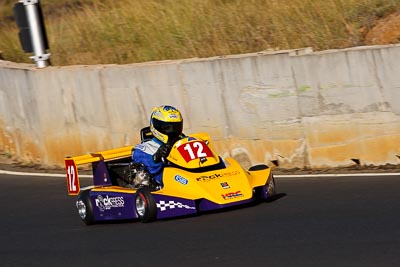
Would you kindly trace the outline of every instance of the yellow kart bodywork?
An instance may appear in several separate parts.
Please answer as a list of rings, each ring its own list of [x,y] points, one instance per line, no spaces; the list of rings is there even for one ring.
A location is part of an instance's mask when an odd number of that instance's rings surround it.
[[[68,193],[72,195],[78,195],[77,207],[83,220],[88,224],[96,220],[138,218],[145,220],[180,216],[197,212],[217,209],[251,202],[260,199],[266,199],[275,193],[273,177],[270,169],[265,165],[256,165],[247,170],[243,169],[238,162],[231,158],[222,159],[213,151],[208,134],[197,134],[184,137],[175,143],[168,157],[163,172],[163,186],[154,190],[139,188],[122,187],[115,183],[115,172],[111,169],[113,165],[129,164],[133,147],[129,146],[80,156],[65,158]],[[93,186],[81,192],[77,165],[92,164],[93,174]],[[90,206],[91,219],[87,223],[80,213],[86,214],[87,206]],[[151,215],[140,215],[149,205],[154,207]],[[131,207],[135,207],[134,212]]]

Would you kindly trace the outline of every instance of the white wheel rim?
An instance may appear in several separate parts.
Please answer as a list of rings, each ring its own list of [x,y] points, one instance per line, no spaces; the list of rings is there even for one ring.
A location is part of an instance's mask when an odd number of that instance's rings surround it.
[[[81,200],[78,200],[76,203],[76,204],[80,218],[84,220],[86,217],[86,207],[85,203]]]
[[[145,209],[146,207],[145,202],[139,194],[136,198],[136,210],[139,216],[142,217],[143,217],[145,213]]]

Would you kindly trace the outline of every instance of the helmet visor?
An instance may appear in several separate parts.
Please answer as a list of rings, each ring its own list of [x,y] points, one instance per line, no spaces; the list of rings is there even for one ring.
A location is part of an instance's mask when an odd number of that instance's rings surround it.
[[[153,119],[153,124],[155,129],[162,133],[167,135],[170,137],[175,137],[179,136],[182,132],[183,128],[183,123],[182,121],[178,122],[166,122],[155,119]]]

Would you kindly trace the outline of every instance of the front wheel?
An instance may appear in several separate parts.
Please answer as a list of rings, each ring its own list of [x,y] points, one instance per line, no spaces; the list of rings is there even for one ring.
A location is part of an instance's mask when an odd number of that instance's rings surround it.
[[[91,191],[87,190],[80,193],[76,202],[76,206],[78,211],[79,216],[86,225],[90,225],[94,224],[94,220],[93,209],[92,203],[90,199],[90,192]]]
[[[271,175],[270,179],[268,179],[268,181],[265,186],[265,190],[267,194],[267,198],[268,198],[272,197],[276,195],[276,188],[274,178],[272,174]]]
[[[157,212],[157,207],[154,199],[151,193],[151,189],[146,187],[142,187],[137,190],[135,197],[135,208],[139,218],[143,223],[150,222],[156,220]]]

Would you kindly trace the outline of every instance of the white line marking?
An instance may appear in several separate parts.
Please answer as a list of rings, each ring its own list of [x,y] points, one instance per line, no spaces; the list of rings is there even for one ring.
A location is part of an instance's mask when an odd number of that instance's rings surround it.
[[[344,177],[377,176],[399,176],[400,178],[400,173],[350,173],[346,174],[312,174],[290,175],[280,175],[274,174],[274,177],[279,178],[295,178],[318,177]],[[66,177],[66,174],[39,173],[21,172],[10,171],[0,170],[0,174],[14,175],[19,176],[29,176],[50,177]],[[80,178],[91,178],[94,176],[90,175],[79,175]]]
[[[36,173],[24,172],[20,172],[10,171],[0,170],[0,174],[14,175],[17,176],[31,176],[50,177],[66,177],[66,174],[61,174],[43,173]],[[92,178],[92,175],[79,175],[79,178]]]

